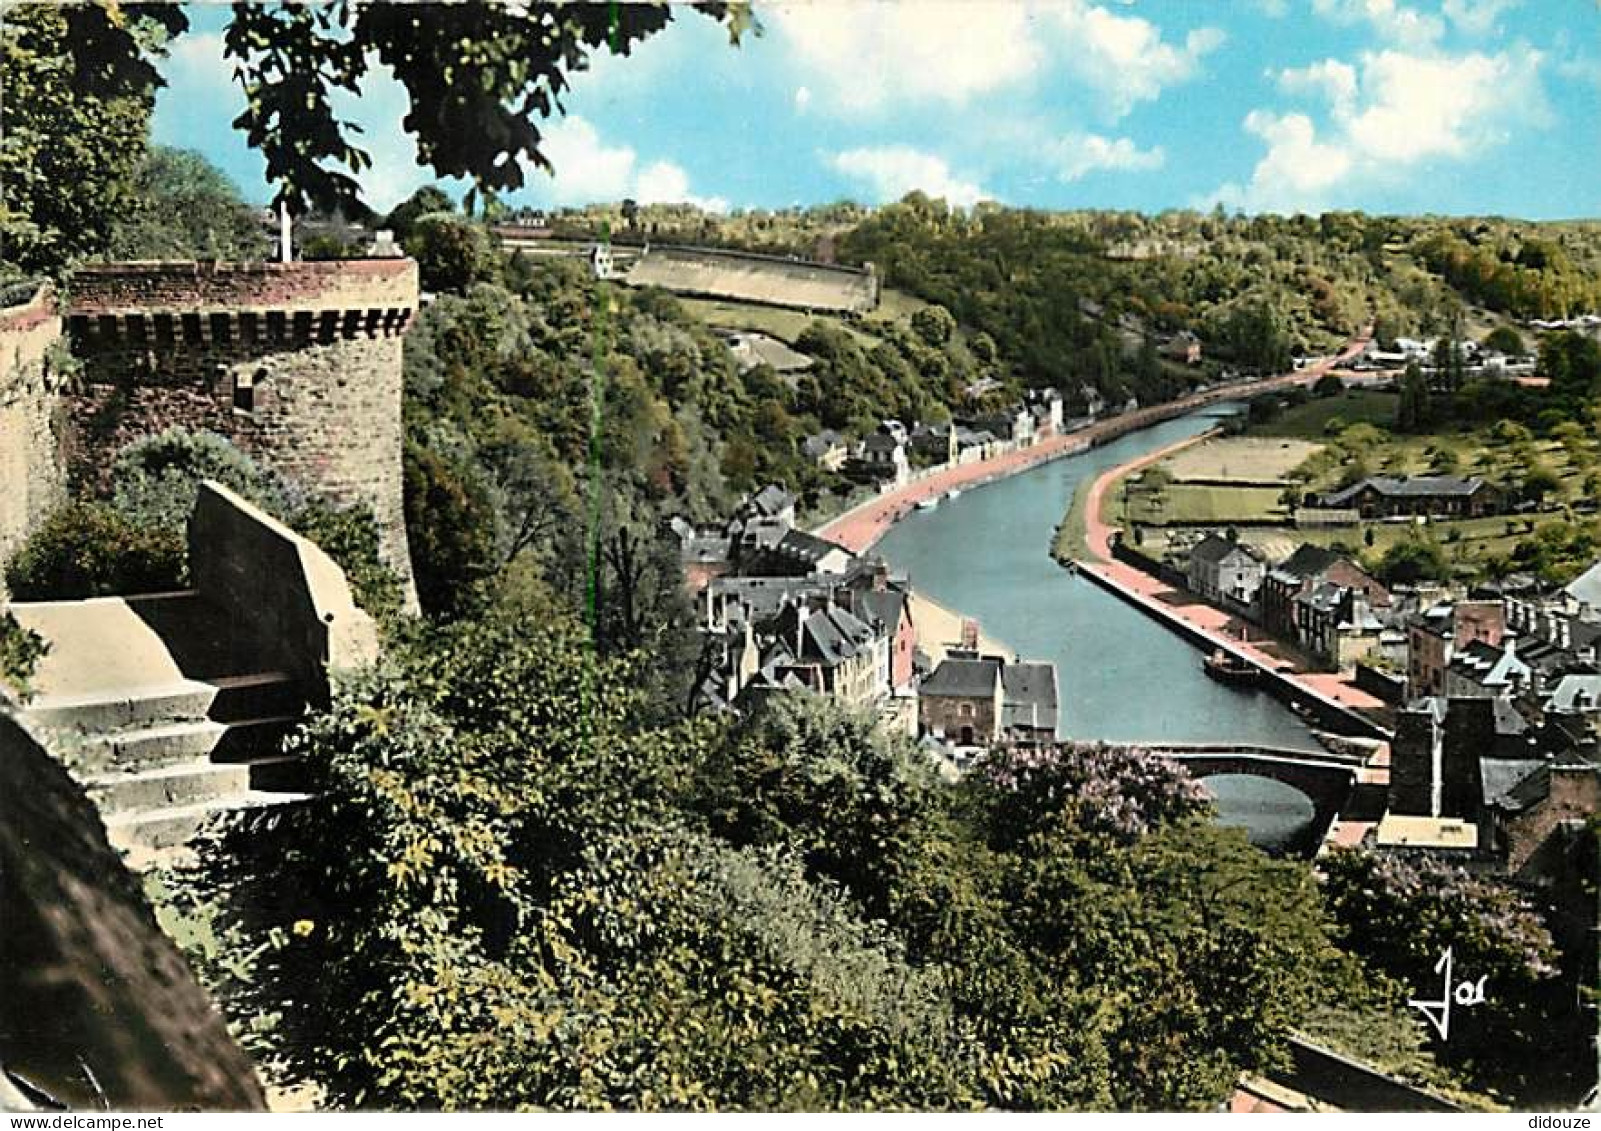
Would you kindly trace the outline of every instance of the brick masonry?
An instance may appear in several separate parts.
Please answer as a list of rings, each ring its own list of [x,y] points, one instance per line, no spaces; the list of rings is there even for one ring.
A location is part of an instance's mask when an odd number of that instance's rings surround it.
[[[64,423],[57,395],[62,377],[51,364],[51,347],[61,339],[62,325],[51,288],[46,284],[25,304],[0,310],[0,562],[12,553],[42,517],[64,497],[65,484],[59,450]]]
[[[402,338],[417,305],[418,281],[416,263],[403,259],[277,264],[138,263],[88,267],[76,274],[66,316],[73,352],[82,363],[82,374],[61,395],[69,421],[62,447],[67,473],[76,482],[101,482],[116,451],[132,441],[175,426],[225,435],[259,462],[338,506],[364,503],[372,508],[383,534],[382,555],[413,591],[404,520],[402,457]]]

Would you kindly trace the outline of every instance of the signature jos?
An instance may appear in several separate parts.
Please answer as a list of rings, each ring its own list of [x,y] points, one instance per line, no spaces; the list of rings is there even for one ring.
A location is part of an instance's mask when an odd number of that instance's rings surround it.
[[[1443,975],[1442,993],[1438,1000],[1425,1000],[1409,999],[1408,1005],[1419,1010],[1434,1025],[1442,1040],[1448,1040],[1452,1004],[1465,1008],[1483,1004],[1485,1000],[1485,985],[1488,975],[1481,975],[1476,982],[1465,979],[1457,983],[1453,992],[1453,948],[1447,947],[1434,967],[1435,972]]]

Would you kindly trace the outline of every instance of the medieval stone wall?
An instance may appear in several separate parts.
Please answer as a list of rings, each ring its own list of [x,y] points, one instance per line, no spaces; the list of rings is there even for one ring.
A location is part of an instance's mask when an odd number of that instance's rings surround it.
[[[75,480],[101,482],[115,452],[133,440],[174,427],[211,431],[227,437],[265,466],[337,505],[367,504],[383,531],[382,555],[412,589],[404,520],[402,462],[402,337],[417,304],[417,265],[406,259],[282,264],[131,264],[88,267],[75,276],[68,316],[74,354],[82,361],[82,372],[64,396],[71,424],[65,442],[67,468]]]
[[[58,453],[59,420],[56,392],[62,376],[52,369],[49,354],[63,333],[52,290],[46,285],[27,303],[0,311],[0,562],[11,554],[38,521],[64,497],[64,479]]]

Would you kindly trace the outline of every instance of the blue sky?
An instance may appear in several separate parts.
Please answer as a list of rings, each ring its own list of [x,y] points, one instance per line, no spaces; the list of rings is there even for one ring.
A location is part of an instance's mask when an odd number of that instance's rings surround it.
[[[731,48],[724,29],[689,8],[627,59],[604,57],[574,79],[565,119],[549,123],[547,145],[557,176],[536,172],[511,202],[548,206],[632,197],[647,202],[693,201],[716,209],[789,206],[849,198],[877,204],[918,188],[963,205],[985,198],[1023,207],[1162,209],[1211,206],[1281,212],[1350,208],[1399,213],[1490,213],[1531,218],[1601,217],[1601,0],[846,0],[773,4],[756,2],[763,33]],[[191,5],[193,30],[174,45],[154,118],[156,140],[200,150],[225,169],[252,200],[270,197],[261,162],[229,124],[243,102],[220,48],[227,8]],[[385,209],[433,177],[398,124],[406,108],[398,85],[377,71],[347,114],[362,124],[375,167],[361,176],[370,205]]]

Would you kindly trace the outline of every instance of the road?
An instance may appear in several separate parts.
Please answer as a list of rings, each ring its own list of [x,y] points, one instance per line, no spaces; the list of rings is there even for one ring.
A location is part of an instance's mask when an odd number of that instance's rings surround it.
[[[1371,325],[1363,329],[1340,353],[1302,369],[1254,381],[1211,389],[1103,420],[1077,431],[1049,438],[1031,446],[967,465],[947,469],[872,499],[817,529],[815,533],[859,553],[871,547],[898,520],[913,510],[918,502],[939,497],[954,488],[964,488],[1014,474],[1054,459],[1071,455],[1114,438],[1215,403],[1253,396],[1273,389],[1311,383],[1361,352],[1371,338]]]

